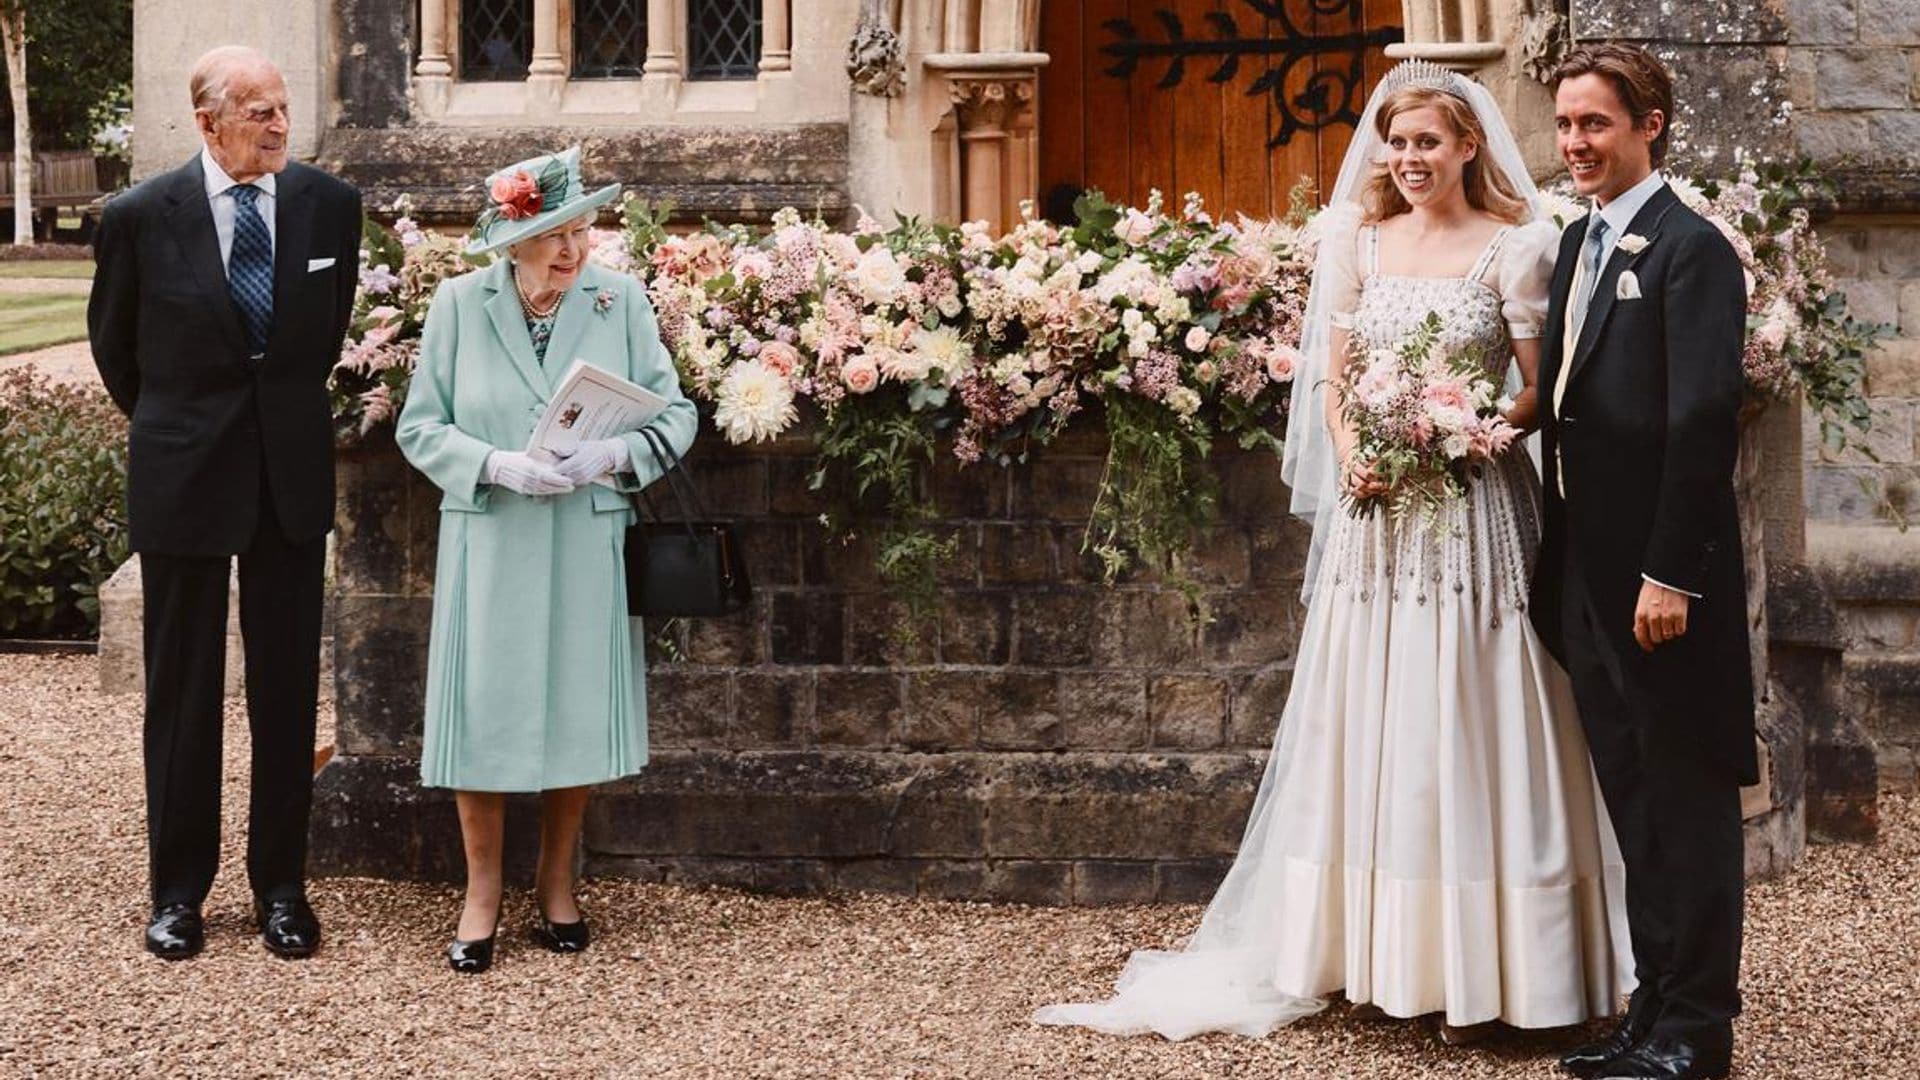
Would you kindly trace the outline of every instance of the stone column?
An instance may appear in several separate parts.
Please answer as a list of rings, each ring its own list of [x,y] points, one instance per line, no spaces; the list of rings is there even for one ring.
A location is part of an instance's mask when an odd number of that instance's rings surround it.
[[[761,74],[791,71],[791,30],[789,0],[766,0],[763,7],[762,54],[758,67]]]
[[[1048,61],[1044,53],[951,53],[927,56],[926,66],[945,74],[948,83],[947,98],[957,122],[959,206],[937,207],[935,213],[988,222],[997,231],[1018,221],[1020,202],[1034,198],[1036,181],[1034,106],[1038,87],[1037,69]],[[952,137],[937,129],[935,138]]]
[[[681,4],[678,0],[647,0],[647,40],[642,82],[642,97],[644,103],[654,109],[671,110],[683,77],[683,69],[679,51],[681,37],[679,15]]]
[[[420,0],[421,51],[414,71],[416,93],[420,107],[425,114],[435,116],[443,114],[446,110],[453,70],[449,53],[446,0]]]
[[[532,53],[527,80],[527,105],[530,112],[557,112],[566,81],[566,66],[560,50],[559,0],[534,0]]]
[[[1510,0],[1402,0],[1405,41],[1387,46],[1386,55],[1398,59],[1420,58],[1460,71],[1472,71],[1497,61],[1506,54],[1504,45],[1496,40],[1487,40],[1486,26],[1498,24],[1498,19],[1489,19],[1482,9],[1492,4],[1496,12]]]

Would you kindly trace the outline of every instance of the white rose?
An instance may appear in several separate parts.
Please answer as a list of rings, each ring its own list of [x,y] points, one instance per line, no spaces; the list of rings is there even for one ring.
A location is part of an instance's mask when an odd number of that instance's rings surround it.
[[[1184,342],[1188,350],[1198,353],[1206,349],[1211,339],[1211,333],[1203,326],[1195,325],[1189,329],[1185,337]]]
[[[1116,235],[1124,242],[1132,246],[1138,246],[1146,242],[1156,228],[1152,218],[1136,209],[1129,208],[1125,217],[1115,225]]]

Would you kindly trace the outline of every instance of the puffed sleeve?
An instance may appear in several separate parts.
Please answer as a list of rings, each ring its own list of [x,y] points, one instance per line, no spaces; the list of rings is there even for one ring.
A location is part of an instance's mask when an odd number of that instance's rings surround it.
[[[1332,325],[1344,329],[1352,329],[1352,316],[1358,305],[1361,289],[1360,258],[1359,252],[1361,215],[1358,207],[1349,204],[1328,208],[1316,220],[1318,235],[1316,287],[1325,290],[1329,320]]]
[[[1551,222],[1537,221],[1517,228],[1506,240],[1499,255],[1496,288],[1502,299],[1502,312],[1512,338],[1517,341],[1542,337],[1551,282],[1560,233]]]

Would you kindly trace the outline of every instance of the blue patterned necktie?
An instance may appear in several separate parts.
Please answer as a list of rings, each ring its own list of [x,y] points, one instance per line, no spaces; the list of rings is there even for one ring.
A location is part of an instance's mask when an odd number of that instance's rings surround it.
[[[1596,211],[1593,215],[1593,222],[1583,246],[1582,256],[1584,267],[1584,276],[1581,293],[1576,302],[1574,326],[1576,337],[1582,329],[1593,296],[1603,269],[1602,258],[1609,225]]]
[[[259,357],[265,353],[273,311],[272,243],[266,225],[255,204],[261,190],[251,184],[238,184],[229,190],[236,203],[236,216],[228,269],[230,292],[240,314],[250,354]]]

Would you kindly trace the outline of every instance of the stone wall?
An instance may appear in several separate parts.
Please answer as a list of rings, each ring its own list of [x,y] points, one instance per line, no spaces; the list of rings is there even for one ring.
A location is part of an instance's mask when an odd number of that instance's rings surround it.
[[[756,600],[745,616],[656,626],[648,684],[653,762],[641,776],[597,793],[586,832],[588,870],[666,880],[729,882],[782,891],[847,887],[1057,903],[1201,899],[1234,852],[1290,680],[1305,532],[1290,518],[1273,456],[1220,448],[1224,518],[1194,559],[1214,621],[1195,626],[1178,591],[1148,575],[1104,587],[1080,537],[1105,452],[1098,439],[1067,438],[1017,470],[942,464],[931,484],[960,550],[945,576],[943,615],[916,640],[902,639],[898,607],[880,587],[867,545],[832,543],[817,521],[823,505],[806,486],[807,444],[794,440],[749,453],[706,438],[691,457],[713,513],[735,518],[755,576]],[[459,840],[446,793],[419,790],[416,765],[438,498],[389,447],[344,456],[335,583],[340,753],[321,775],[313,854],[317,873],[442,876],[458,869]]]

